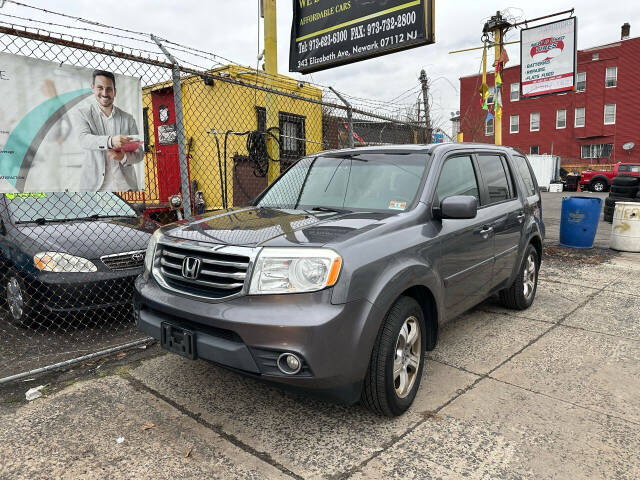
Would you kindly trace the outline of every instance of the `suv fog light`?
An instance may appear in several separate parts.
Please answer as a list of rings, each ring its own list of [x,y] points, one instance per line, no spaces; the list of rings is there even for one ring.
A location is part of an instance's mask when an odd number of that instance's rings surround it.
[[[294,375],[300,372],[302,367],[302,363],[298,356],[292,353],[282,353],[278,358],[277,364],[280,371],[285,374],[290,375]]]

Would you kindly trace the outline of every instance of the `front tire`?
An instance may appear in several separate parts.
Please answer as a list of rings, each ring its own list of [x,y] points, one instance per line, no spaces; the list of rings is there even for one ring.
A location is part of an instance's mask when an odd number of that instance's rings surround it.
[[[602,180],[597,180],[591,183],[591,190],[594,192],[605,192],[607,189],[607,184]]]
[[[18,275],[11,270],[6,279],[4,287],[4,297],[5,303],[10,320],[16,325],[27,328],[32,326],[36,323],[38,318],[37,309],[34,308],[33,301],[24,287],[24,284]]]
[[[361,400],[364,405],[375,413],[389,417],[398,416],[405,412],[413,402],[420,384],[424,363],[426,338],[426,329],[424,315],[418,303],[411,297],[400,297],[390,309],[379,332],[371,357],[370,364],[365,379]]]
[[[524,310],[530,307],[534,300],[537,289],[538,277],[540,262],[537,251],[533,245],[529,244],[525,252],[524,258],[514,282],[510,287],[501,291],[499,295],[502,303],[507,308],[515,310]]]

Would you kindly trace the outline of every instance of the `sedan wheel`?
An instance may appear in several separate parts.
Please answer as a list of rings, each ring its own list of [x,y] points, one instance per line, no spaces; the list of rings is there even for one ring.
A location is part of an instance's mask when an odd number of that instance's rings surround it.
[[[11,277],[8,281],[6,287],[6,298],[8,307],[12,317],[14,320],[18,321],[22,319],[24,315],[24,299],[19,281],[16,277]]]
[[[422,352],[421,343],[421,335],[419,322],[416,317],[410,316],[405,320],[397,338],[396,343],[394,363],[394,385],[396,393],[399,398],[405,398],[412,389],[416,379],[421,361]]]

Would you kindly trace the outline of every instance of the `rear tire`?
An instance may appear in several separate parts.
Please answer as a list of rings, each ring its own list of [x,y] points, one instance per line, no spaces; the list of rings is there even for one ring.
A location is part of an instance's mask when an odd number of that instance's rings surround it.
[[[537,289],[539,267],[540,263],[537,251],[533,245],[529,244],[527,248],[521,265],[515,280],[510,287],[499,292],[500,300],[506,308],[517,310],[524,310],[530,307],[534,300]]]
[[[412,404],[420,384],[424,363],[426,339],[426,328],[424,316],[421,307],[413,298],[403,296],[398,299],[389,310],[379,332],[374,346],[361,397],[361,403],[375,413],[389,417],[398,416],[405,412]]]

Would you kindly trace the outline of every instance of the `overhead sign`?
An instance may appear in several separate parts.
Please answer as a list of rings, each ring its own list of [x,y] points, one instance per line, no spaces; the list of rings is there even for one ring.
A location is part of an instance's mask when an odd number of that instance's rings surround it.
[[[521,30],[521,97],[530,97],[573,90],[575,79],[577,59],[576,24],[576,18],[572,17],[568,19]]]
[[[145,184],[142,95],[140,79],[111,73],[105,70],[95,70],[4,53],[0,54],[0,193],[75,191],[129,191],[144,190]]]
[[[290,71],[308,73],[435,42],[434,33],[434,0],[294,0],[294,9],[290,47]]]

